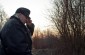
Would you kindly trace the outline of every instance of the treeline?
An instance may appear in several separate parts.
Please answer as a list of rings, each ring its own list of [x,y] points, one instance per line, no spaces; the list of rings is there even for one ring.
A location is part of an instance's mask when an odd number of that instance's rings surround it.
[[[45,33],[41,32],[43,33],[39,33],[40,31],[34,35],[33,40],[33,48],[38,49],[55,49],[58,44],[59,40],[58,38],[59,36],[58,37],[55,35],[50,32],[52,31],[47,30],[49,31],[45,31]],[[38,34],[40,35],[35,35]]]

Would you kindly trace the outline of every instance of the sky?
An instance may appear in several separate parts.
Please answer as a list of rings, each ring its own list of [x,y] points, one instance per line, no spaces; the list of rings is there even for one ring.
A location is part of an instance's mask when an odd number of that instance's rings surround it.
[[[47,10],[50,9],[51,9],[50,0],[0,0],[0,5],[2,5],[2,6],[9,17],[11,16],[15,13],[16,9],[20,7],[24,7],[30,9],[31,11],[31,12],[30,16],[32,20],[35,25],[36,29],[38,27],[42,29],[48,28],[46,27],[50,25],[50,24],[49,20],[46,18],[47,14]]]

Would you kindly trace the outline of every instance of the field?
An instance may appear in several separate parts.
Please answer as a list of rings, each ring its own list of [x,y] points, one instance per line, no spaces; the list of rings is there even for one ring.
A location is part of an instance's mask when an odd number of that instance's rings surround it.
[[[56,55],[55,50],[56,49],[33,49],[33,55]]]

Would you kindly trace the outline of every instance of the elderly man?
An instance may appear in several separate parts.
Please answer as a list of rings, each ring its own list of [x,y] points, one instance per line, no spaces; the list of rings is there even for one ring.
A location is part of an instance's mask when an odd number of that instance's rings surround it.
[[[34,24],[32,22],[31,18],[29,17],[30,13],[30,10],[26,8],[20,7],[22,8],[18,8],[13,16],[11,16],[9,20],[8,20],[4,26],[1,31],[1,39],[2,47],[1,52],[2,50],[1,54],[4,55],[32,55],[31,51],[32,47],[32,42],[31,37],[33,34],[34,28]]]

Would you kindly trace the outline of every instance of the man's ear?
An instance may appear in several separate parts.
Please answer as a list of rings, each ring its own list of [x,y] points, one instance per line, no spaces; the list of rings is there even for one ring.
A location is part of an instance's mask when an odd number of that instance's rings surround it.
[[[22,14],[21,13],[17,13],[18,18],[20,18]]]

